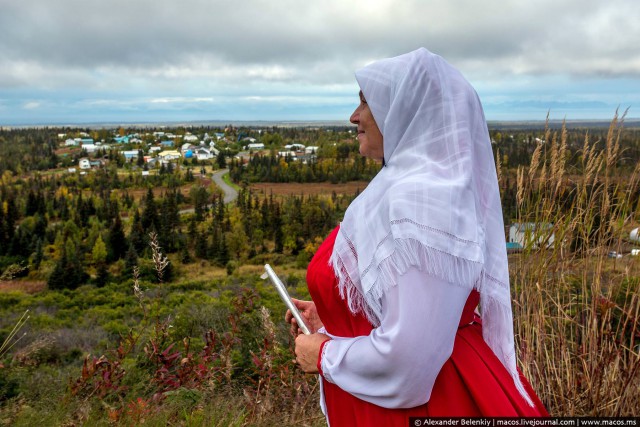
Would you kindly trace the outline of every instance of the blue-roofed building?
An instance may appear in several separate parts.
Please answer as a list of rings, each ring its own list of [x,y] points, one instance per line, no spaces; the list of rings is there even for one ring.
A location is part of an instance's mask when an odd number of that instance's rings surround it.
[[[82,145],[89,144],[94,144],[94,139],[92,138],[81,138],[81,143]]]
[[[123,144],[127,144],[129,141],[129,136],[118,136],[120,137],[115,137],[114,140],[116,143]]]
[[[514,253],[521,252],[523,249],[522,245],[520,243],[516,242],[508,242],[507,241],[506,246],[507,253]]]
[[[169,140],[165,140],[160,142],[163,147],[173,147],[174,143],[173,141]]]
[[[507,241],[517,243],[522,247],[528,247],[537,248],[542,246],[546,247],[550,247],[554,244],[555,236],[553,230],[553,224],[549,223],[513,223],[509,229],[509,237]]]
[[[129,150],[127,151],[122,151],[122,153],[127,161],[128,161],[139,158],[138,157],[138,153],[139,154],[138,150]]]

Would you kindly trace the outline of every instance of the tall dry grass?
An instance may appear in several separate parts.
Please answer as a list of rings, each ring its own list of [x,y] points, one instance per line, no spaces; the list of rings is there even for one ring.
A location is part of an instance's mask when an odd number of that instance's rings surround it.
[[[620,119],[616,113],[605,141],[592,141],[585,135],[578,171],[572,170],[569,178],[566,128],[554,133],[547,126],[544,141],[536,149],[529,167],[518,170],[518,222],[536,224],[536,228],[530,228],[524,251],[510,259],[517,346],[524,373],[531,381],[553,416],[640,416],[640,295],[639,281],[640,259],[626,255],[621,258],[608,257],[609,251],[624,252],[631,247],[627,239],[639,213],[633,211],[632,201],[638,190],[639,164],[633,171],[624,173],[619,167],[623,153],[619,144],[624,115]]]

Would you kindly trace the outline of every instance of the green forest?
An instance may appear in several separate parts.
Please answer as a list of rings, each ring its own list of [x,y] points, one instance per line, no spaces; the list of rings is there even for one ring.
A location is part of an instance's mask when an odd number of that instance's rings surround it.
[[[0,129],[0,343],[0,425],[286,425],[325,425],[318,406],[317,378],[303,375],[292,362],[292,339],[283,320],[285,308],[269,285],[260,278],[263,264],[271,263],[281,275],[293,296],[307,298],[305,266],[357,194],[336,192],[334,184],[369,181],[383,165],[360,157],[351,127],[238,128],[230,125],[224,128],[201,127],[84,129],[76,128]],[[525,372],[553,415],[638,415],[640,378],[640,306],[638,258],[631,255],[630,231],[640,223],[640,129],[626,128],[616,118],[608,128],[541,127],[528,129],[490,129],[503,203],[505,234],[512,223],[551,223],[556,244],[527,247],[510,257],[516,327],[520,355],[532,368]],[[238,196],[228,204],[212,177],[215,172],[225,171]],[[295,184],[296,190],[287,194],[254,190],[254,183]],[[203,147],[218,153],[203,161],[194,154]],[[182,153],[176,160],[160,161],[162,150]],[[308,151],[287,149],[292,143],[314,148]],[[614,387],[604,379],[613,377],[626,379]],[[626,255],[621,260],[606,257],[610,251]],[[250,140],[263,145],[259,149],[247,148]],[[82,158],[94,164],[81,170]],[[598,344],[595,356],[584,350]]]

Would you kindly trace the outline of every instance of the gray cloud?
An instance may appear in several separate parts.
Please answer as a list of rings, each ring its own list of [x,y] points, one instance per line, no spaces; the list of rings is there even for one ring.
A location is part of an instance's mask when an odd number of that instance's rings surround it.
[[[305,74],[313,80],[327,74],[320,64],[331,61],[348,71],[343,74],[332,64],[330,74],[342,81],[351,75],[352,67],[360,65],[367,59],[398,54],[424,45],[461,65],[480,60],[488,67],[494,59],[500,66],[501,72],[538,73],[549,70],[579,73],[640,74],[640,55],[635,45],[640,36],[637,20],[640,16],[640,1],[620,0],[613,2],[570,0],[560,2],[545,0],[535,2],[455,0],[423,1],[345,1],[302,2],[295,0],[266,1],[136,0],[81,1],[77,0],[30,0],[23,1],[3,0],[0,24],[4,34],[0,42],[0,52],[5,61],[34,62],[44,67],[93,69],[106,66],[145,70],[188,63],[189,69],[208,74],[212,68],[253,66],[269,68],[277,64],[283,71],[281,79],[303,79]]]

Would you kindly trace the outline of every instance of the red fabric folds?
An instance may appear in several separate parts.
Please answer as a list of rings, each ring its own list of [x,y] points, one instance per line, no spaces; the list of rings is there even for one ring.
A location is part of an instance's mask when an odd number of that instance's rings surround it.
[[[479,300],[478,291],[472,291],[465,306],[456,336],[452,355],[444,365],[436,380],[429,402],[419,407],[404,409],[386,409],[359,399],[341,389],[336,385],[322,379],[329,422],[332,427],[347,426],[407,426],[409,416],[548,416],[547,412],[527,381],[521,378],[536,407],[530,407],[517,390],[510,375],[482,338],[482,326],[474,312]],[[310,293],[325,327],[330,334],[345,337],[363,336],[370,333],[372,326],[363,315],[350,313],[345,301],[340,297],[335,276],[329,262],[338,228],[336,228],[322,244],[309,265],[307,279]]]

